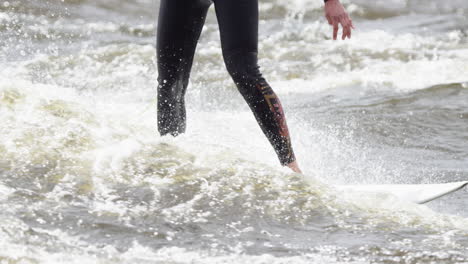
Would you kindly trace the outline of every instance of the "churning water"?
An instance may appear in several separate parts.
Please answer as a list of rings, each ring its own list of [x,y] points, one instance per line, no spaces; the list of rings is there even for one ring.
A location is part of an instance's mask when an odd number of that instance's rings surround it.
[[[350,41],[332,41],[330,28],[323,17],[321,0],[261,0],[260,61],[264,74],[282,100],[300,165],[306,173],[302,177],[280,167],[274,153],[226,72],[221,55],[216,18],[211,10],[199,44],[187,97],[189,131],[178,138],[160,137],[156,129],[156,109],[155,24],[159,2],[147,0],[1,0],[0,9],[0,263],[468,263],[468,194],[465,190],[425,205],[416,205],[388,196],[358,196],[334,191],[333,184],[396,183],[432,183],[466,180],[468,176],[468,6],[467,0],[357,0],[344,2],[357,28]]]

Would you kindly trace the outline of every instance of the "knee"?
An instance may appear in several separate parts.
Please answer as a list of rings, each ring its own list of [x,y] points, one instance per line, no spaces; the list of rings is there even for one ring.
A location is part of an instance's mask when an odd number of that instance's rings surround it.
[[[262,78],[257,61],[257,52],[227,52],[224,54],[224,59],[227,70],[234,81],[237,85],[242,84],[256,82]]]

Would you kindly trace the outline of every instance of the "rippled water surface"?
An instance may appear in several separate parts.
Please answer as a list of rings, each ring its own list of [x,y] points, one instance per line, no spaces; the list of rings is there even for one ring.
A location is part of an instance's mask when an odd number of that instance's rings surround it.
[[[156,128],[156,104],[155,29],[159,2],[154,0],[8,0],[0,3],[0,263],[468,263],[468,193],[466,189],[424,205],[411,204],[389,195],[371,195],[340,193],[332,187],[337,184],[438,183],[468,180],[468,3],[464,0],[441,1],[435,0],[343,1],[357,28],[350,41],[331,41],[331,30],[323,17],[321,0],[260,0],[260,63],[263,72],[283,102],[298,158],[305,175],[296,175],[279,166],[275,155],[228,75],[223,65],[214,10],[210,10],[198,47],[187,97],[188,132],[178,138],[160,137]]]

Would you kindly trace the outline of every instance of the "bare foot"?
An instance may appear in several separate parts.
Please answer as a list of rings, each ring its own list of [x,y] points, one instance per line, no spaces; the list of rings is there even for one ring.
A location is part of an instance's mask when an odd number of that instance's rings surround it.
[[[302,172],[299,167],[297,163],[297,161],[293,161],[295,162],[292,162],[286,165],[288,167],[295,172],[298,173],[302,174]]]

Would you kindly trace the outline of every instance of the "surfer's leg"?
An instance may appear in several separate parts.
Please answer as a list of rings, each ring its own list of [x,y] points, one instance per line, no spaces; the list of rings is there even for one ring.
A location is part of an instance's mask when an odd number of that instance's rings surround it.
[[[205,19],[207,11],[211,2],[207,0],[161,0],[158,20],[157,41],[158,81],[158,129],[161,135],[165,135],[169,133],[174,136],[184,132],[186,127],[186,114],[184,100],[185,93],[187,88],[195,50]]]
[[[220,30],[223,54],[227,69],[232,77],[242,95],[253,112],[258,123],[274,148],[282,165],[292,164],[295,160],[287,125],[282,107],[278,98],[270,86],[262,76],[257,63],[258,31],[258,0],[214,0]]]

